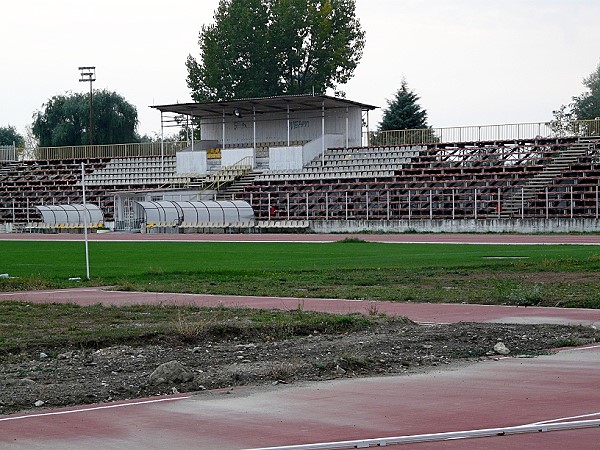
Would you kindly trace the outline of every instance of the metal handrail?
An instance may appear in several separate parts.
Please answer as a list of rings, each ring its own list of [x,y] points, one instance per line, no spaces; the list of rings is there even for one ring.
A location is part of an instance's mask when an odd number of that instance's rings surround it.
[[[177,141],[173,142],[158,142],[136,143],[101,145],[66,146],[62,147],[37,147],[33,152],[35,159],[41,160],[60,159],[76,159],[99,158],[130,157],[153,156],[173,156],[179,151],[187,147],[188,143],[185,141]]]
[[[600,119],[593,120],[567,121],[551,121],[547,122],[468,126],[462,127],[429,128],[402,130],[378,131],[370,132],[368,136],[368,145],[409,145],[439,143],[475,142],[490,141],[509,141],[513,140],[600,136]],[[38,147],[27,153],[21,149],[16,149],[16,154],[33,154],[34,159],[44,160],[55,159],[73,159],[151,156],[172,156],[190,145],[185,141],[168,142],[131,143],[125,144],[68,146],[62,147]]]
[[[247,156],[233,164],[220,169],[215,173],[207,176],[206,180],[212,179],[214,180],[203,189],[208,190],[214,189],[218,191],[222,185],[231,182],[247,173],[251,171],[253,167],[253,156]]]
[[[476,142],[489,141],[508,141],[515,140],[600,136],[600,119],[593,120],[567,121],[556,121],[533,123],[467,126],[463,127],[428,128],[401,130],[379,131],[371,132],[369,136],[369,145],[407,145],[441,143]]]

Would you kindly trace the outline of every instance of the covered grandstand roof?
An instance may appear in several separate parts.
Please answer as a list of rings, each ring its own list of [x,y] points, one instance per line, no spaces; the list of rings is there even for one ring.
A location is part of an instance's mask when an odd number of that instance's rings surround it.
[[[329,109],[352,107],[359,107],[363,110],[372,110],[378,107],[345,99],[323,95],[290,95],[286,96],[280,96],[259,98],[239,99],[215,102],[184,103],[150,106],[160,111],[199,117],[222,117],[224,113],[229,116],[234,115],[236,110],[241,114],[284,112],[291,111],[310,111],[322,108]]]

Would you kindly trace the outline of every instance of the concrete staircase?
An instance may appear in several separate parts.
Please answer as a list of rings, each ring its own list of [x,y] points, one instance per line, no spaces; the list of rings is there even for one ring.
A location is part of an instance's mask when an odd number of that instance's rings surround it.
[[[245,190],[246,187],[251,185],[256,177],[263,172],[259,170],[254,170],[244,174],[225,187],[225,189],[221,190],[217,196],[217,199],[222,200],[228,200],[237,199],[241,193]]]
[[[545,166],[543,170],[532,177],[522,188],[521,192],[514,192],[506,194],[502,205],[501,218],[509,218],[514,216],[518,216],[521,212],[522,205],[526,206],[528,201],[533,198],[547,186],[558,176],[578,161],[579,157],[586,155],[590,149],[597,147],[600,143],[600,137],[581,137],[578,141],[562,152]]]

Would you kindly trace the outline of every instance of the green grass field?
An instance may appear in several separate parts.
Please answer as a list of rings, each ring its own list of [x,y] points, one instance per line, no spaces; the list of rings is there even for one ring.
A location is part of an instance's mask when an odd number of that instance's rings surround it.
[[[329,244],[291,243],[89,242],[91,281],[83,284],[115,286],[119,289],[245,295],[279,295],[301,297],[359,298],[396,301],[464,302],[531,305],[600,307],[600,248],[593,246],[524,246],[417,244],[391,244],[343,241]],[[55,242],[1,241],[0,246],[0,272],[17,278],[0,278],[0,290],[75,286],[79,284],[67,278],[85,276],[85,258],[83,242]]]

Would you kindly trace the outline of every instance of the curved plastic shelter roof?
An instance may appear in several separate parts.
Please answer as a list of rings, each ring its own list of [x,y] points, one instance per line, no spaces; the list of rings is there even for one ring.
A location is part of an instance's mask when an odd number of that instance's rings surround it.
[[[104,219],[102,211],[97,205],[88,203],[85,206],[81,204],[53,205],[38,205],[36,208],[42,216],[44,223],[48,225],[78,225],[103,223]]]
[[[240,223],[249,223],[254,221],[254,212],[250,204],[244,201],[235,200],[233,201],[142,201],[136,203],[143,208],[147,225],[151,223],[157,226],[176,226],[181,225],[215,227],[224,227]]]

